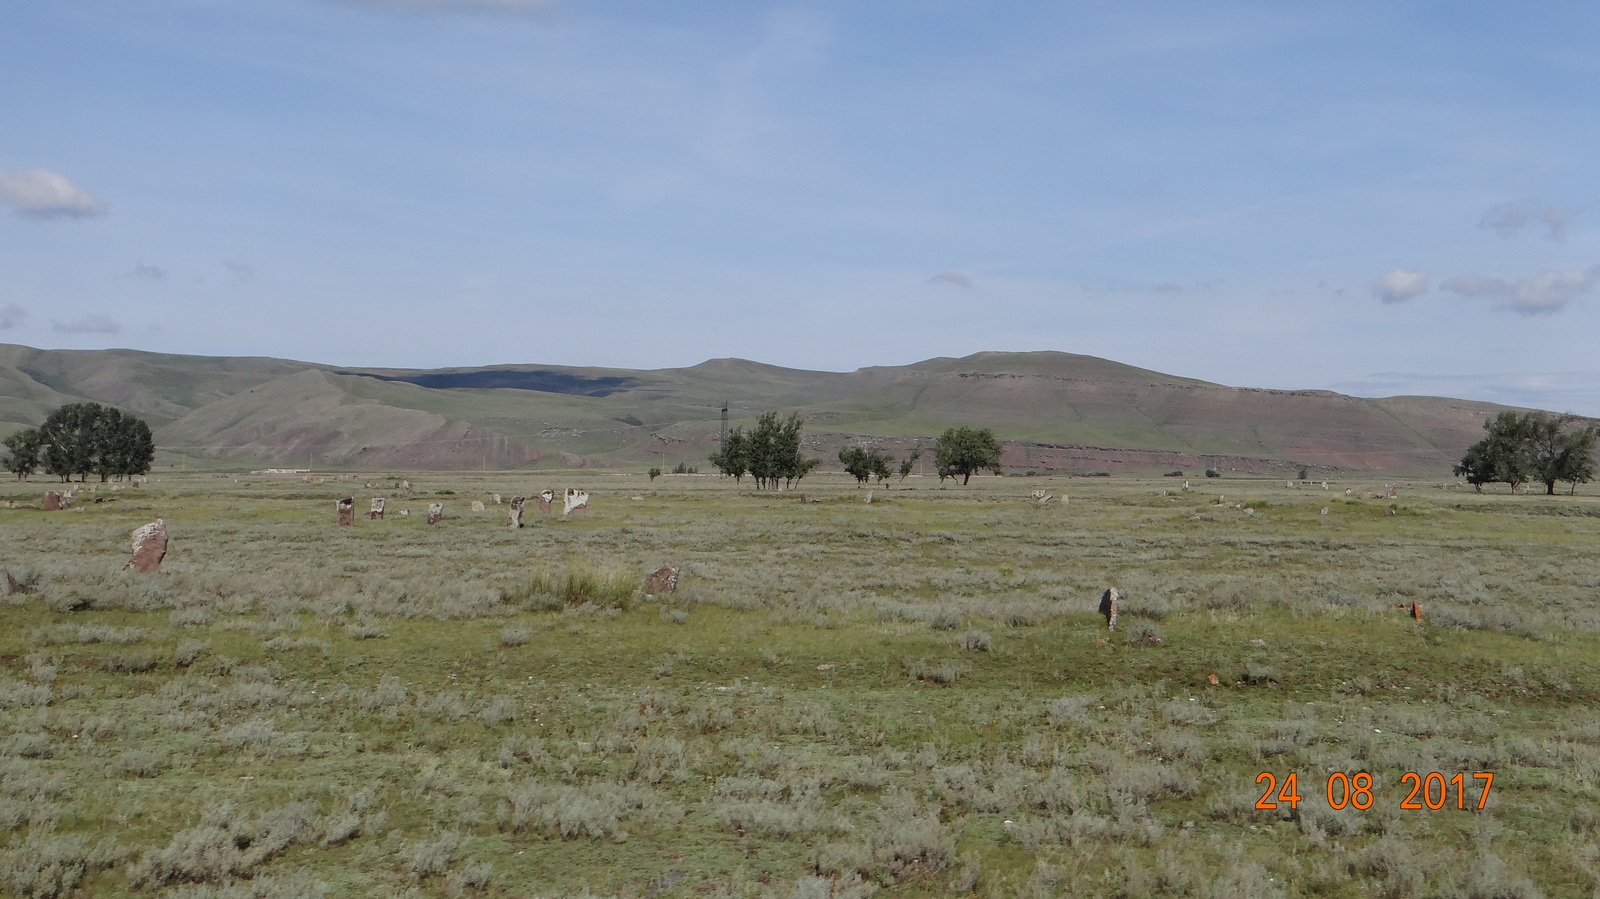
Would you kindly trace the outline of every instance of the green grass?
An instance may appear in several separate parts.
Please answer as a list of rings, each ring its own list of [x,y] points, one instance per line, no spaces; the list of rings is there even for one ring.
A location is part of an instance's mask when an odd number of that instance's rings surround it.
[[[846,478],[808,478],[797,495],[740,491],[714,478],[611,473],[410,474],[412,497],[387,489],[402,472],[352,479],[164,475],[144,488],[82,490],[74,510],[0,509],[9,570],[28,587],[0,604],[0,889],[14,896],[149,895],[751,896],[890,895],[1564,896],[1600,888],[1600,608],[1600,499],[1480,495],[1405,483],[1399,500],[1369,499],[1378,483],[1324,491],[1231,479],[1215,493],[1168,493],[1172,480],[983,478],[962,489],[915,477],[866,503]],[[1486,811],[1401,810],[1406,771],[1497,775]],[[505,506],[470,512],[471,501],[570,485],[591,491],[592,509],[569,519],[528,511],[522,531],[505,528]],[[130,530],[159,514],[173,535],[167,564],[153,577],[120,572]],[[1330,809],[1322,788],[1332,771],[1374,776],[1372,809]],[[1299,774],[1300,809],[1257,810],[1259,773]],[[336,527],[334,500],[388,495],[387,520]],[[678,592],[646,602],[642,578],[666,561],[684,566]],[[1108,634],[1097,601],[1112,584],[1123,593],[1119,631]],[[37,483],[0,488],[0,498],[37,506]],[[1038,508],[1026,496],[1039,486],[1071,501]],[[442,497],[447,519],[429,528],[422,512]]]

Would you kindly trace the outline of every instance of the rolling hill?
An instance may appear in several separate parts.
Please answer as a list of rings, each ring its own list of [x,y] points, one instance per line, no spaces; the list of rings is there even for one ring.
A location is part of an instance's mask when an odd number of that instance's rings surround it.
[[[1326,391],[1235,388],[1128,366],[1100,358],[1056,352],[986,353],[842,373],[790,369],[739,359],[716,359],[686,368],[653,370],[520,365],[430,370],[352,369],[284,359],[183,356],[125,350],[67,351],[0,345],[0,430],[33,425],[62,403],[90,400],[115,405],[149,420],[161,449],[157,464],[385,469],[704,465],[717,440],[724,401],[735,427],[771,410],[800,412],[807,421],[807,449],[828,459],[846,442],[863,442],[903,453],[954,425],[989,426],[1005,441],[1008,470],[1087,472],[1217,468],[1257,473],[1366,471],[1441,475],[1480,434],[1484,418],[1502,406],[1438,397],[1355,398]]]

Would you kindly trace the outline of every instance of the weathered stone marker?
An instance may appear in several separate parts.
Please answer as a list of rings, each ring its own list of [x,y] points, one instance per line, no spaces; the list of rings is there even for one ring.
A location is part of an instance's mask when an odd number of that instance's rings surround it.
[[[131,540],[132,557],[122,570],[130,568],[142,573],[152,573],[157,571],[167,551],[168,545],[168,535],[163,518],[159,518],[133,531]]]
[[[1099,612],[1107,617],[1108,629],[1114,631],[1117,622],[1118,612],[1118,605],[1120,597],[1119,591],[1115,587],[1111,587],[1102,595]]]
[[[409,517],[409,509],[403,509],[398,512],[399,517],[404,518]]]
[[[341,526],[349,526],[353,525],[353,514],[354,503],[353,498],[345,498],[337,501],[337,506],[338,524]]]
[[[401,487],[402,491],[409,495],[412,493],[412,486],[409,480],[402,480]]]
[[[481,512],[485,510],[485,506],[482,501],[474,500],[471,504],[471,511],[476,512]]]
[[[589,499],[589,495],[585,492],[580,492],[574,488],[568,487],[565,494],[563,516],[576,512],[586,511]]]
[[[6,570],[0,569],[0,596],[8,596],[22,591],[22,585]]]
[[[43,497],[43,507],[44,511],[59,511],[63,508],[61,495],[53,491],[46,491]]]
[[[435,502],[430,505],[427,515],[427,524],[432,525],[436,524],[443,518],[443,504]]]
[[[681,567],[669,564],[663,566],[648,576],[645,582],[644,592],[647,597],[660,596],[674,591],[680,574]]]
[[[382,497],[376,497],[371,500],[369,520],[382,520],[384,516],[385,504],[386,500]]]
[[[522,527],[522,515],[525,502],[525,498],[521,496],[515,496],[510,501],[510,508],[508,514],[508,528],[517,529]]]
[[[501,494],[496,493],[491,494],[491,499],[493,504],[498,505],[502,504],[502,499]]]
[[[538,494],[539,506],[539,511],[541,515],[550,514],[555,496],[553,491],[547,489]]]
[[[1420,622],[1423,621],[1423,614],[1419,603],[1413,602],[1410,609],[1410,614],[1413,619]]]

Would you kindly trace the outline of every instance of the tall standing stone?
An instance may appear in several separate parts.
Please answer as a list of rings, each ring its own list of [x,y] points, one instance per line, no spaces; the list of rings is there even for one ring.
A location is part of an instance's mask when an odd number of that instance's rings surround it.
[[[430,505],[427,515],[427,524],[432,525],[436,524],[443,518],[443,504],[436,502]]]
[[[1100,612],[1106,616],[1108,624],[1108,629],[1114,631],[1117,622],[1118,612],[1118,605],[1120,597],[1119,591],[1115,587],[1111,587],[1102,595],[1100,606]]]
[[[476,512],[480,512],[485,511],[485,506],[481,501],[475,500],[471,504],[471,511]]]
[[[538,494],[539,506],[539,511],[541,515],[550,514],[555,496],[554,492],[547,489]]]
[[[63,508],[61,495],[53,491],[46,491],[43,497],[43,507],[44,511],[59,511]]]
[[[510,507],[508,515],[509,520],[508,527],[515,529],[522,527],[522,517],[525,500],[523,496],[515,496],[510,501]]]
[[[585,511],[587,507],[589,496],[586,492],[580,492],[574,488],[568,487],[565,494],[563,515],[569,515],[575,512]]]
[[[157,571],[166,553],[168,545],[168,534],[162,517],[155,520],[133,531],[131,540],[132,557],[122,570],[133,568],[136,572],[149,573]]]
[[[353,525],[354,517],[354,503],[353,498],[345,498],[337,501],[337,506],[338,524],[341,526],[349,526]]]
[[[371,500],[369,520],[382,520],[384,516],[385,505],[386,501],[384,497],[376,497]]]
[[[498,493],[491,494],[491,499],[493,504],[498,505],[502,504],[502,496]]]

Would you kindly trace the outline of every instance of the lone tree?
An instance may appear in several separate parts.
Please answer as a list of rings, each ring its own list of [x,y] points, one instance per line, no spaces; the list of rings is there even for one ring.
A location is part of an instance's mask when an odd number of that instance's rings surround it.
[[[32,475],[39,467],[41,463],[43,438],[38,428],[29,428],[14,433],[0,441],[10,452],[10,456],[4,463],[6,469],[16,474],[19,481]]]
[[[76,403],[57,408],[33,434],[37,434],[33,467],[42,464],[46,471],[68,482],[75,474],[81,482],[90,473],[99,475],[101,481],[148,473],[154,458],[154,441],[148,425],[141,419],[96,403]],[[21,476],[25,455],[8,439],[5,443],[14,454],[6,466]],[[13,436],[25,450],[35,438],[25,431]]]
[[[710,460],[722,474],[733,476],[738,483],[746,473],[754,477],[758,488],[776,488],[780,482],[790,486],[821,464],[821,459],[806,459],[800,454],[802,420],[797,413],[780,420],[776,411],[761,416],[754,428],[749,433],[738,427],[730,432],[721,450],[711,455]]]
[[[1595,449],[1600,430],[1596,425],[1583,425],[1577,417],[1568,415],[1552,416],[1543,412],[1519,413],[1506,410],[1485,421],[1486,437],[1469,448],[1452,470],[1480,490],[1485,483],[1504,482],[1514,491],[1525,482],[1537,481],[1546,485],[1546,495],[1554,495],[1557,481],[1570,481],[1575,492],[1576,484],[1593,480],[1596,474]]]
[[[875,477],[880,483],[888,478],[891,474],[890,464],[892,460],[890,456],[881,450],[858,447],[847,447],[839,451],[838,457],[846,472],[856,478],[859,487]]]
[[[900,481],[904,481],[915,467],[922,454],[921,448],[917,448],[910,453],[907,458],[901,461],[899,468]]]
[[[997,475],[1002,474],[1000,466],[1001,448],[998,440],[989,428],[978,429],[959,427],[948,429],[937,439],[934,447],[936,465],[941,482],[947,477],[962,477],[962,484],[967,484],[972,474],[986,469]]]

